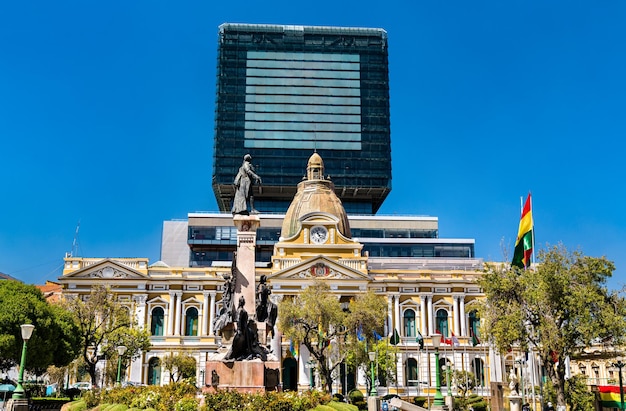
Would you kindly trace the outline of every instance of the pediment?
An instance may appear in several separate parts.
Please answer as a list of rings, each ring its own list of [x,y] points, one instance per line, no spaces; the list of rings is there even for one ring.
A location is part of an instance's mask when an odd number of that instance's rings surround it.
[[[75,271],[64,276],[66,278],[77,278],[110,279],[145,279],[149,278],[148,275],[133,269],[123,264],[111,259],[104,259],[96,263]]]
[[[350,280],[369,281],[370,277],[360,271],[338,262],[323,255],[320,255],[315,257],[304,260],[289,267],[276,272],[268,276],[268,280],[300,280],[304,279],[335,280]]]

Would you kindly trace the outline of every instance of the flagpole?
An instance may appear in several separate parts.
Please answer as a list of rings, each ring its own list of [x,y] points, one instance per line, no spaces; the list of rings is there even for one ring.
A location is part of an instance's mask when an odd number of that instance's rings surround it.
[[[532,264],[534,264],[536,260],[535,254],[536,246],[535,238],[534,219],[534,209],[533,205],[531,192],[529,190],[530,208],[531,212],[533,213],[532,216],[532,227],[531,225],[532,231],[532,247],[533,245],[532,254]]]

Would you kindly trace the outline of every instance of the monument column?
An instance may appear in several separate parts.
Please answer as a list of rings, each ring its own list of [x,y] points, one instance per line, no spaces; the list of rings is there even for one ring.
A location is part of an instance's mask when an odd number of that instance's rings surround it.
[[[245,310],[253,316],[255,312],[255,261],[256,231],[260,225],[260,219],[258,215],[245,215],[237,214],[233,216],[234,225],[237,227],[237,252],[235,276],[235,307],[242,295],[245,299]]]

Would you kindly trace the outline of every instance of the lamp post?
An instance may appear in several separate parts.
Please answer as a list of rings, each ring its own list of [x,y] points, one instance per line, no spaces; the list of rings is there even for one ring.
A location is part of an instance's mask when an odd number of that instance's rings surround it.
[[[314,387],[314,380],[313,376],[314,370],[314,361],[310,360],[305,363],[305,368],[309,369],[309,384],[311,391]]]
[[[127,351],[127,347],[123,345],[121,345],[116,347],[116,348],[118,355],[118,363],[117,378],[116,385],[119,386],[121,385],[121,362],[123,354]]]
[[[17,386],[12,395],[12,399],[17,400],[21,400],[26,398],[25,390],[22,385],[23,381],[23,377],[26,359],[27,346],[27,342],[32,335],[35,326],[30,324],[24,324],[20,326],[21,328],[21,333],[23,341],[23,345],[20,365],[18,377],[18,382]]]
[[[374,351],[368,353],[369,358],[370,362],[371,376],[371,387],[369,395],[373,397],[377,396],[377,392],[375,380],[375,366],[376,352],[372,352]]]
[[[612,363],[612,366],[618,369],[619,382],[620,392],[620,409],[624,411],[624,394],[623,389],[622,372],[622,368],[626,365],[621,358],[617,358],[617,360],[616,361]]]
[[[441,392],[440,370],[439,363],[439,348],[441,340],[441,334],[433,334],[431,337],[432,343],[435,350],[435,376],[436,390],[434,398],[433,406],[438,407],[444,407],[445,403],[443,396]]]
[[[452,396],[451,383],[451,372],[452,372],[451,368],[452,368],[450,364],[447,364],[446,367],[447,387],[447,396],[450,397]]]

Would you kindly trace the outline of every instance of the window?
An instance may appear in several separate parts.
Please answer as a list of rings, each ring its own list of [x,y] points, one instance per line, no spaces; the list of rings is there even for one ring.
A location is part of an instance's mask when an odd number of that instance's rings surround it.
[[[408,358],[405,364],[406,386],[418,386],[419,384],[418,373],[418,369],[417,362],[415,358]]]
[[[415,329],[415,311],[412,309],[407,309],[404,313],[404,336],[407,337],[414,337],[416,336]]]
[[[185,336],[198,336],[198,311],[195,307],[191,307],[186,310],[185,332]]]
[[[474,373],[476,380],[476,385],[479,386],[484,387],[485,385],[484,365],[483,362],[480,358],[474,358],[473,362],[472,363],[472,372]]]
[[[476,337],[479,341],[480,335],[479,331],[480,323],[480,319],[476,310],[472,310],[469,314],[469,333],[470,337]]]
[[[149,360],[148,367],[148,385],[160,385],[161,374],[160,359],[156,357],[154,357]]]
[[[154,336],[163,336],[164,328],[164,312],[163,308],[159,307],[155,307],[152,311],[151,324],[151,334]]]
[[[444,309],[439,309],[436,313],[436,328],[437,332],[444,336],[448,337],[448,312]]]

